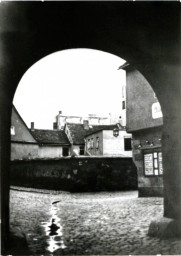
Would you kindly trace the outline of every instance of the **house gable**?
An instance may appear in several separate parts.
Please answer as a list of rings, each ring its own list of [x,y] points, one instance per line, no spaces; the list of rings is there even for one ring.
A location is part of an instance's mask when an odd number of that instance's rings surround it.
[[[29,130],[27,126],[18,112],[14,106],[13,106],[12,110],[11,121],[11,141],[18,142],[34,143],[38,143],[37,142]]]

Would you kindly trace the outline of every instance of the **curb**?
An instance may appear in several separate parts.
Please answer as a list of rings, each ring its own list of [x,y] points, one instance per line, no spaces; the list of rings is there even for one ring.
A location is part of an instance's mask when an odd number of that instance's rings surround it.
[[[46,189],[30,188],[24,187],[14,186],[10,186],[10,190],[20,191],[25,192],[32,192],[37,193],[48,194],[52,194],[56,195],[61,194],[69,194],[71,193],[67,191],[51,190]]]

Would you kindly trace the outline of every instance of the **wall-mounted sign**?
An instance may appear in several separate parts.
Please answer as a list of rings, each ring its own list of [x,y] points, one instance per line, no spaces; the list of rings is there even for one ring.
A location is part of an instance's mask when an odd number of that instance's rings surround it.
[[[163,174],[163,170],[162,161],[162,152],[159,152],[158,155],[159,171],[160,172],[158,173]]]
[[[158,151],[154,151],[153,149],[153,152],[148,153],[144,153],[144,171],[146,176],[153,175],[163,175],[162,157],[162,152]]]
[[[154,119],[163,117],[163,116],[160,104],[159,102],[156,102],[152,104],[152,118]]]
[[[151,175],[155,174],[153,172],[154,169],[153,164],[153,155],[152,153],[150,154],[145,154],[144,157],[144,163],[145,171],[145,175]]]

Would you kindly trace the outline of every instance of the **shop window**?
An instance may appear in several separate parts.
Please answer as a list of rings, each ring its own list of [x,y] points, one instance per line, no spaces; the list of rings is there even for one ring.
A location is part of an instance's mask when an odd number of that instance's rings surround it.
[[[84,155],[84,146],[80,146],[79,150],[79,154],[82,155]]]
[[[63,156],[68,156],[69,154],[69,148],[65,147],[63,147]]]
[[[131,142],[131,138],[124,138],[124,150],[127,151],[131,151],[132,149]]]
[[[163,175],[162,157],[162,152],[157,150],[155,150],[151,152],[147,151],[144,152],[144,172],[146,176],[154,176]]]

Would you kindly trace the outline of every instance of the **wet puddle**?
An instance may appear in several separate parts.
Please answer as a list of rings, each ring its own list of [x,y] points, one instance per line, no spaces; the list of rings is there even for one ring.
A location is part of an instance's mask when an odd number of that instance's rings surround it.
[[[57,212],[57,210],[56,203],[58,203],[58,201],[52,203],[50,210],[51,216],[52,214],[50,221],[46,222],[42,222],[41,225],[44,229],[47,237],[48,237],[47,242],[48,246],[46,249],[50,252],[52,253],[58,249],[65,249],[66,247],[63,240],[63,229],[61,225],[61,221],[59,217],[58,219]]]

